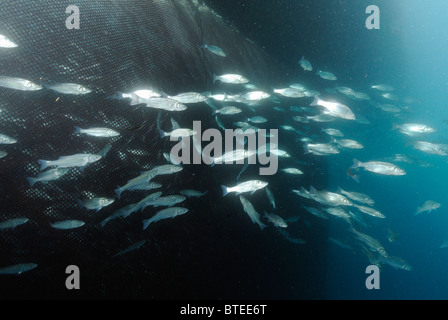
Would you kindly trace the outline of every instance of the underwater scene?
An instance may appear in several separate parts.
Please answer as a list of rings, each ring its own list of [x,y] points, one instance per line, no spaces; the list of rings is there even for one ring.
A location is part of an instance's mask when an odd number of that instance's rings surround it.
[[[448,27],[445,21],[448,5],[442,0],[421,1],[349,0],[320,1],[290,0],[219,0],[41,1],[0,1],[0,300],[41,299],[238,300],[262,301],[275,300],[444,300],[448,298],[448,133]],[[212,316],[213,309],[197,309],[189,304],[175,309],[181,314]],[[236,314],[258,314],[249,308],[230,311]]]

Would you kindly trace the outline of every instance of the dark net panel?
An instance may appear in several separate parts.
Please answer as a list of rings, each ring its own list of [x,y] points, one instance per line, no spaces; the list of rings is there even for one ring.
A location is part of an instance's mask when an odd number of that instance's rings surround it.
[[[109,98],[119,92],[128,92],[140,88],[153,87],[170,95],[190,91],[213,91],[212,73],[241,73],[262,87],[277,81],[277,69],[259,48],[225,23],[220,17],[196,1],[181,0],[127,1],[123,0],[107,1],[78,0],[76,4],[80,10],[80,30],[65,28],[66,9],[73,1],[46,0],[42,1],[16,0],[0,2],[0,34],[6,35],[20,46],[13,49],[0,49],[0,75],[24,78],[45,85],[61,82],[79,83],[94,91],[85,95],[65,95],[47,89],[31,92],[0,88],[0,132],[18,140],[17,144],[0,146],[8,155],[0,160],[0,198],[1,220],[23,217],[29,218],[30,222],[13,230],[0,230],[0,267],[21,263],[35,262],[39,267],[18,277],[1,277],[1,298],[39,297],[44,298],[81,296],[85,297],[146,298],[177,298],[258,297],[250,292],[237,293],[238,284],[210,294],[200,275],[207,277],[218,286],[227,282],[224,270],[218,276],[212,271],[221,267],[221,259],[235,259],[232,255],[213,258],[213,253],[228,252],[224,241],[232,227],[229,211],[218,206],[212,197],[220,196],[219,190],[200,202],[189,199],[184,205],[190,209],[191,227],[177,225],[173,222],[151,232],[141,232],[141,219],[150,217],[156,209],[111,221],[102,229],[98,223],[121,207],[138,201],[149,193],[142,191],[128,192],[109,206],[96,213],[79,206],[76,201],[84,196],[115,197],[114,189],[145,170],[166,163],[162,153],[170,151],[172,143],[159,137],[156,124],[157,111],[140,105],[130,106],[129,101]],[[106,157],[82,170],[74,168],[58,180],[29,186],[26,178],[38,176],[39,167],[38,159],[54,160],[63,155],[100,152],[108,143],[112,146]],[[165,195],[177,193],[181,188],[210,189],[219,186],[221,177],[208,167],[193,165],[174,175],[156,177]],[[191,127],[193,120],[202,120],[203,129],[216,126],[209,106],[202,102],[181,113],[163,112],[162,122],[169,130],[172,116],[183,126]],[[113,128],[121,133],[119,137],[103,139],[74,134],[74,126],[85,127],[104,126]],[[75,263],[82,271],[83,288],[79,294],[65,290],[65,267]],[[50,227],[50,222],[76,218],[87,223],[82,228],[71,230],[57,230]],[[114,254],[143,238],[149,241],[137,254],[119,258],[110,258]],[[218,44],[228,55],[223,59],[200,48],[201,43]],[[257,245],[255,236],[252,240],[240,239],[249,245]],[[246,282],[255,286],[256,280],[249,277]],[[233,278],[234,270],[226,270],[228,276]],[[242,211],[237,202],[232,209]]]

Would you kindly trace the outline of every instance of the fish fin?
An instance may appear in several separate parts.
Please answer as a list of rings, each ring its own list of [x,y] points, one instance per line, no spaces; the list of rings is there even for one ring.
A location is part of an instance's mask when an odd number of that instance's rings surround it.
[[[310,188],[309,192],[314,193],[317,191],[313,186],[310,186]]]
[[[313,102],[311,102],[310,106],[319,106],[318,102],[319,102],[318,98],[316,97],[315,96]]]
[[[119,199],[120,199],[122,191],[120,186],[117,186],[117,187],[114,191],[118,198]]]
[[[222,185],[221,186],[223,194],[223,196],[227,195],[229,192],[228,193],[228,188],[226,186]]]
[[[38,161],[41,166],[40,169],[41,171],[47,168],[48,166],[49,168],[49,162],[51,161],[43,160],[39,159]]]
[[[37,179],[30,177],[28,177],[26,178],[30,185],[31,188],[37,181]]]
[[[82,207],[84,207],[84,205],[82,201],[83,200],[77,199],[76,202]]]
[[[101,227],[104,228],[104,227],[109,220],[107,218],[103,220],[100,222]]]
[[[351,169],[361,167],[362,163],[358,160],[355,158],[353,160],[353,165],[349,168]]]
[[[144,219],[146,220],[142,220],[143,226],[143,230],[145,230],[148,226],[150,224],[150,220],[149,222],[150,219]]]
[[[161,138],[168,136],[168,134],[162,130],[160,129],[159,128],[159,133]]]

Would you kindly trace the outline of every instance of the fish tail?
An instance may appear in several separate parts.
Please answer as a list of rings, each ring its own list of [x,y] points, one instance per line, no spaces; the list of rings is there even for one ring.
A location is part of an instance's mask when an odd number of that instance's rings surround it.
[[[357,168],[362,166],[362,163],[358,160],[355,158],[353,160],[353,164],[350,168],[350,169]]]
[[[227,187],[223,185],[221,185],[222,193],[223,191],[223,196],[227,195],[229,192]]]
[[[37,181],[37,179],[30,177],[28,177],[26,178],[30,185],[31,188]]]
[[[319,100],[315,95],[313,102],[311,102],[310,106],[319,106]]]
[[[215,83],[218,78],[216,74],[214,72],[213,74],[213,83]]]
[[[75,201],[82,207],[84,207],[82,200],[78,199]]]
[[[101,227],[103,228],[109,220],[107,218],[105,219],[100,222]]]
[[[148,227],[151,222],[150,219],[146,219],[142,221],[143,225],[143,230],[144,230]]]
[[[261,230],[264,230],[264,228],[268,227],[263,223],[261,221],[259,224]]]
[[[117,187],[114,191],[118,198],[119,199],[120,199],[122,191],[121,187],[119,186],[117,186]]]
[[[40,169],[41,171],[45,169],[49,166],[50,166],[50,161],[44,160],[39,159],[38,161],[41,166],[40,165]]]
[[[160,137],[162,138],[168,136],[168,134],[161,129],[157,129],[159,130]]]
[[[79,128],[81,127],[75,126],[75,133],[81,133],[81,130],[83,129]]]

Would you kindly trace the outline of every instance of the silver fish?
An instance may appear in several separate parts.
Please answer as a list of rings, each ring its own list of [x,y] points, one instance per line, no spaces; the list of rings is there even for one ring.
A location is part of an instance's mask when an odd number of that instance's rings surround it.
[[[147,206],[151,205],[154,201],[161,197],[162,193],[161,191],[150,194],[142,199],[137,203],[135,205],[132,210],[134,210],[132,212],[144,210]]]
[[[257,223],[259,226],[262,231],[266,226],[261,220],[260,218],[260,214],[256,211],[251,202],[244,197],[245,196],[240,195],[240,200],[243,206],[244,211],[247,213],[253,223]]]
[[[283,168],[285,169],[281,169],[281,171],[285,172],[285,173],[297,175],[302,175],[303,173],[300,169],[296,168]]]
[[[323,129],[322,131],[329,135],[334,136],[341,137],[345,136],[344,135],[340,130],[332,128],[325,128],[327,129]]]
[[[58,221],[53,223],[50,223],[51,227],[55,228],[56,229],[62,229],[64,230],[78,228],[84,225],[85,223],[84,221],[78,220],[66,220],[62,221]]]
[[[168,196],[162,197],[158,197],[157,199],[150,201],[145,202],[138,206],[142,208],[139,210],[142,210],[148,206],[158,207],[159,206],[167,206],[169,207],[182,202],[186,199],[186,197],[182,195],[170,195]]]
[[[16,219],[5,220],[7,221],[0,222],[0,230],[3,229],[13,229],[20,225],[21,225],[29,221],[29,219],[27,218],[14,218]]]
[[[120,217],[125,218],[127,217],[134,212],[137,211],[137,204],[133,203],[117,210],[108,217],[101,221],[100,223],[101,227],[104,227],[106,223],[107,223],[112,220]]]
[[[264,217],[269,221],[276,227],[284,228],[288,227],[288,226],[284,219],[279,216],[272,213],[271,214],[264,211]]]
[[[184,93],[178,94],[174,96],[168,96],[168,98],[178,101],[178,102],[183,104],[198,103],[205,101],[208,98],[204,95],[196,92],[186,92]]]
[[[333,139],[332,142],[337,144],[342,147],[352,149],[360,149],[364,148],[364,146],[358,142],[354,140],[350,139]]]
[[[115,201],[114,199],[102,197],[97,197],[99,198],[94,198],[88,199],[86,198],[82,200],[78,200],[79,205],[83,206],[84,207],[89,210],[96,210],[96,212],[97,212],[104,207],[105,207],[111,204]]]
[[[374,200],[369,197],[369,196],[362,193],[356,192],[352,192],[346,191],[338,187],[338,192],[346,196],[352,200],[362,203],[372,206],[375,203]]]
[[[242,112],[243,111],[239,108],[232,106],[228,106],[220,109],[215,110],[214,113],[214,114],[231,115],[237,114]]]
[[[18,264],[0,268],[0,275],[5,274],[11,274],[18,275],[24,272],[29,271],[37,267],[38,265],[34,263],[26,263],[22,264]]]
[[[441,155],[443,156],[448,155],[448,149],[446,145],[440,144],[432,143],[425,141],[416,141],[412,143],[414,148],[429,154],[434,154]]]
[[[302,56],[302,57],[299,61],[300,66],[306,71],[312,71],[313,69],[313,68],[310,62],[303,57],[305,56]]]
[[[356,205],[355,206],[356,208],[362,212],[372,216],[374,217],[381,218],[386,218],[382,213],[377,210],[373,209],[374,208],[364,206]]]
[[[172,208],[167,208],[162,210],[158,212],[152,217],[150,219],[146,219],[142,221],[143,223],[143,230],[145,230],[151,223],[156,222],[163,219],[173,218],[184,214],[188,212],[188,208],[178,207],[170,207]]]
[[[0,144],[12,144],[17,143],[17,140],[11,137],[4,134],[0,134]]]
[[[429,213],[433,210],[437,209],[437,208],[441,207],[441,204],[435,201],[430,200],[426,200],[422,205],[423,206],[418,207],[417,211],[413,214],[416,215],[417,215],[423,212],[427,212],[426,211]]]
[[[0,47],[5,48],[13,48],[18,47],[18,45],[5,36],[0,34]]]
[[[323,71],[319,70],[316,74],[322,78],[322,79],[334,81],[338,79],[337,78],[333,73],[327,71]]]
[[[253,193],[257,190],[261,189],[267,186],[268,184],[269,183],[263,181],[257,180],[251,180],[238,184],[239,185],[233,187],[229,187],[222,185],[221,186],[223,192],[223,196],[227,195],[227,194],[232,192],[236,192],[236,195],[247,192],[251,192]]]
[[[214,83],[218,80],[225,83],[232,84],[244,84],[249,82],[249,80],[243,76],[238,74],[227,74],[219,75],[213,74],[213,83]]]
[[[339,149],[333,145],[328,143],[319,143],[315,144],[311,143],[307,143],[306,145],[305,143],[305,150],[307,153],[311,153],[317,155],[323,155],[336,154],[340,153]]]
[[[351,169],[356,168],[362,167],[366,170],[375,173],[386,175],[405,175],[406,173],[404,170],[391,163],[376,161],[362,162],[356,159],[353,159],[353,164],[351,168]]]
[[[381,84],[377,85],[372,85],[371,88],[381,91],[392,91],[395,89],[391,86],[386,84]]]
[[[77,133],[86,134],[90,136],[101,137],[114,137],[120,135],[120,133],[112,129],[108,128],[100,127],[96,127],[85,129],[75,126],[75,133]]]
[[[92,92],[92,90],[79,84],[71,83],[57,83],[59,84],[55,84],[47,86],[48,89],[55,91],[59,93],[66,94],[83,95]]]
[[[26,178],[29,183],[31,188],[36,182],[42,181],[43,182],[48,181],[52,181],[58,179],[69,172],[69,168],[56,168],[54,169],[50,169],[46,171],[39,173],[37,177],[33,178],[32,177],[28,177]]]
[[[40,90],[43,88],[42,86],[25,79],[12,77],[4,76],[0,76],[0,87],[25,91],[33,91]]]
[[[210,45],[205,43],[200,47],[206,49],[214,54],[222,57],[226,57],[226,53],[223,50],[223,49],[215,45]]]
[[[300,98],[305,96],[305,94],[301,91],[297,89],[291,88],[283,88],[279,89],[273,89],[273,92],[281,95],[285,97],[292,98]]]
[[[164,132],[163,130],[159,129],[159,131],[161,138],[166,137],[170,137],[177,138],[193,136],[194,135],[198,133],[194,130],[186,128],[178,128],[180,129],[176,129],[170,132]]]
[[[355,116],[351,109],[347,106],[338,102],[335,102],[325,101],[317,97],[315,97],[313,102],[309,105],[312,106],[320,106],[324,108],[326,112],[331,115],[337,117],[349,120],[355,120]]]
[[[68,156],[62,156],[57,159],[59,160],[37,160],[41,165],[40,169],[41,171],[48,167],[53,166],[60,168],[79,167],[83,167],[87,165],[95,162],[101,159],[101,155],[91,154],[76,154]]]
[[[145,102],[147,107],[169,111],[182,111],[187,109],[187,106],[173,99],[158,97],[154,97],[149,99]]]

